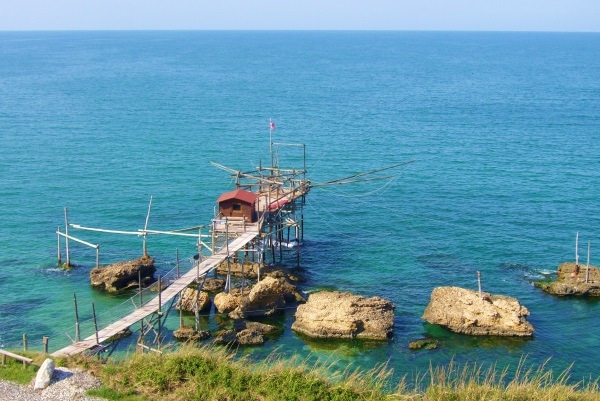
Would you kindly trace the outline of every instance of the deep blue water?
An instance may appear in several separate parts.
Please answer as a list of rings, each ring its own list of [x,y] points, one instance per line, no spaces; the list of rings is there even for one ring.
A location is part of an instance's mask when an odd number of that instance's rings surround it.
[[[64,225],[63,207],[68,207],[71,223],[130,231],[143,226],[150,196],[154,196],[150,227],[161,231],[209,223],[217,197],[234,186],[227,173],[212,167],[210,160],[246,171],[269,159],[269,117],[277,124],[273,140],[306,144],[310,180],[320,182],[404,161],[417,161],[393,172],[394,179],[352,185],[315,188],[307,197],[302,269],[308,279],[305,289],[331,288],[390,299],[396,304],[395,339],[387,344],[310,342],[291,333],[292,311],[279,318],[284,334],[252,352],[257,358],[274,351],[331,358],[367,368],[388,361],[398,377],[451,361],[517,366],[521,358],[536,367],[550,358],[549,367],[559,372],[573,364],[573,377],[600,377],[597,362],[600,357],[600,303],[594,300],[553,298],[530,284],[556,269],[559,263],[574,260],[575,235],[579,231],[581,259],[585,260],[589,240],[593,265],[600,232],[600,34],[558,33],[337,32],[1,32],[0,47],[0,346],[19,349],[22,333],[28,333],[30,346],[41,348],[41,336],[49,336],[51,350],[67,344],[74,322],[73,293],[77,294],[81,315],[91,316],[91,302],[106,315],[125,299],[108,297],[89,288],[89,271],[95,263],[94,251],[71,243],[75,269],[66,272],[56,266],[56,227]],[[516,297],[529,309],[536,332],[532,340],[476,338],[451,334],[420,319],[434,287],[448,284],[477,289],[477,271],[481,271],[483,290]],[[78,237],[100,244],[102,264],[140,256],[140,238],[77,232]],[[196,252],[193,239],[151,237],[148,247],[163,273],[173,267],[176,247],[184,259]],[[425,336],[439,338],[441,347],[434,351],[410,351],[407,342]]]

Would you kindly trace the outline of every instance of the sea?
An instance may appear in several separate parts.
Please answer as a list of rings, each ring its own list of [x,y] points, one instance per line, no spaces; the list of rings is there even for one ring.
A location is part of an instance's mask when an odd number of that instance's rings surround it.
[[[380,179],[344,184],[315,186],[306,198],[300,268],[294,255],[284,260],[306,280],[301,287],[308,292],[329,289],[391,300],[395,305],[394,338],[388,342],[312,340],[292,332],[293,308],[269,320],[282,330],[262,346],[238,350],[239,354],[259,361],[272,356],[324,362],[330,367],[368,369],[384,366],[394,371],[390,380],[414,382],[433,366],[494,366],[500,371],[542,367],[580,382],[600,377],[600,299],[549,296],[533,283],[553,278],[560,263],[577,259],[597,266],[600,248],[600,33],[470,32],[256,31],[36,31],[0,33],[0,348],[22,350],[24,333],[30,349],[42,350],[45,336],[51,353],[75,339],[75,298],[79,319],[89,322],[95,309],[100,328],[133,304],[130,295],[111,296],[90,288],[89,272],[96,264],[96,249],[69,240],[72,269],[63,269],[58,262],[59,247],[64,263],[66,243],[55,234],[68,222],[82,226],[133,232],[144,227],[152,197],[148,229],[171,230],[210,224],[219,194],[234,189],[234,178],[211,161],[245,172],[270,162],[270,142],[278,143],[280,165],[303,166],[303,147],[280,144],[305,144],[307,177],[314,185],[401,163],[399,167],[363,177]],[[441,285],[478,289],[478,272],[483,291],[517,298],[528,309],[535,332],[532,338],[473,337],[450,332],[421,319],[433,289]],[[197,245],[195,238],[156,235],[147,237],[148,253],[156,259],[157,274],[165,274],[177,265],[184,271],[191,268]],[[69,235],[99,246],[100,265],[141,257],[143,240],[138,236],[69,229]],[[424,338],[438,340],[437,350],[409,350],[410,341]],[[202,317],[201,325],[215,330],[229,323],[211,313]],[[166,343],[179,323],[177,312],[171,312],[163,330]],[[116,347],[115,356],[133,353],[134,339]],[[184,316],[186,324],[194,324],[194,316]]]

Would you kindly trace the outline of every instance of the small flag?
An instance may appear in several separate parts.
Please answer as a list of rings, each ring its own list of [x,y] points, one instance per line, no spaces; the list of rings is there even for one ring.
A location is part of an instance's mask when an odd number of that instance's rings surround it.
[[[275,130],[275,123],[272,121],[270,121],[270,130],[273,131]]]

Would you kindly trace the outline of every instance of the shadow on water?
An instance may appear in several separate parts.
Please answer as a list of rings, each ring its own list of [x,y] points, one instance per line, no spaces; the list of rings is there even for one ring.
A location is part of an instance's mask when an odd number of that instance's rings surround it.
[[[524,350],[526,345],[534,339],[531,337],[519,337],[489,336],[473,336],[455,333],[439,325],[436,325],[425,322],[423,325],[426,339],[436,339],[439,343],[440,347],[448,347],[466,350],[478,350],[488,348],[503,348],[511,351],[515,351],[519,352]]]

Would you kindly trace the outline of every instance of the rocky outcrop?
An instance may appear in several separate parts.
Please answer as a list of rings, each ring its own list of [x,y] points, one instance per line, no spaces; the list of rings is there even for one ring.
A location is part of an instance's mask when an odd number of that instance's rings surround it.
[[[221,279],[207,278],[204,281],[202,288],[203,291],[212,292],[214,292],[219,291],[223,289],[225,284],[225,281]]]
[[[141,272],[142,281],[142,285],[146,285],[154,281],[153,277],[156,270],[154,266],[154,259],[147,256],[141,258],[129,261],[120,262],[103,267],[94,268],[90,273],[91,285],[96,288],[102,290],[112,293],[117,293],[132,288],[137,288],[139,285],[139,275]]]
[[[230,271],[232,275],[240,277],[243,275],[244,277],[254,279],[258,277],[258,271],[264,272],[264,266],[258,263],[247,263],[231,262],[223,261],[217,268],[217,274],[227,275]]]
[[[229,293],[223,292],[216,294],[213,300],[215,307],[219,313],[229,313],[236,309],[242,302],[243,298],[243,295],[240,288],[233,288]],[[249,290],[245,289],[244,294],[248,294]]]
[[[600,296],[600,268],[593,266],[589,266],[589,273],[586,265],[581,265],[577,266],[575,262],[567,262],[558,266],[557,279],[551,283],[537,283],[537,285],[545,291],[555,295],[564,296],[570,295],[589,296]]]
[[[235,320],[233,329],[221,332],[214,341],[215,344],[240,345],[262,345],[266,340],[266,335],[274,332],[278,330],[277,327],[270,325],[257,322],[248,322],[241,320]]]
[[[296,312],[296,319],[292,326],[292,330],[314,338],[363,339],[383,340],[390,339],[393,335],[394,311],[395,305],[391,302],[377,297],[367,298],[349,293],[335,291],[331,292],[324,291],[310,294],[306,303],[299,306]]]
[[[528,310],[520,304],[518,300],[512,297],[482,293],[481,298],[477,291],[455,287],[438,287],[432,292],[430,302],[426,309],[422,318],[431,323],[443,326],[454,332],[471,335],[523,336],[531,336],[535,328],[525,319],[529,314]]]
[[[274,276],[267,276],[259,282],[254,285],[246,297],[242,298],[240,303],[233,311],[229,313],[230,317],[237,319],[252,317],[260,317],[269,316],[282,311],[286,303],[299,302],[305,301],[304,297],[298,291],[296,287],[289,282],[283,274],[279,275],[275,274]]]
[[[178,339],[188,341],[200,341],[210,337],[210,332],[202,330],[196,330],[192,327],[183,326],[185,327],[181,327],[173,332],[173,336]]]
[[[215,296],[213,301],[217,310],[221,313],[228,313],[231,318],[237,319],[249,317],[255,317],[270,316],[280,311],[285,307],[286,303],[297,302],[304,302],[305,299],[295,286],[289,282],[286,276],[282,273],[271,273],[273,276],[267,276],[249,289],[244,289],[244,295],[239,288],[233,289],[228,293],[220,293]]]
[[[434,339],[418,339],[420,340],[415,340],[410,342],[408,346],[409,349],[416,350],[422,349],[429,350],[436,349],[438,346],[438,341]]]
[[[198,311],[204,312],[210,310],[211,303],[209,296],[207,292],[203,291],[198,292],[196,289],[188,287],[182,291],[181,297],[176,304],[176,309],[195,313],[196,309],[196,301],[198,304]]]
[[[234,311],[229,314],[233,319],[239,319],[254,316],[270,316],[283,309],[285,305],[284,290],[279,280],[271,277],[267,277],[254,285],[246,297],[244,297]]]

